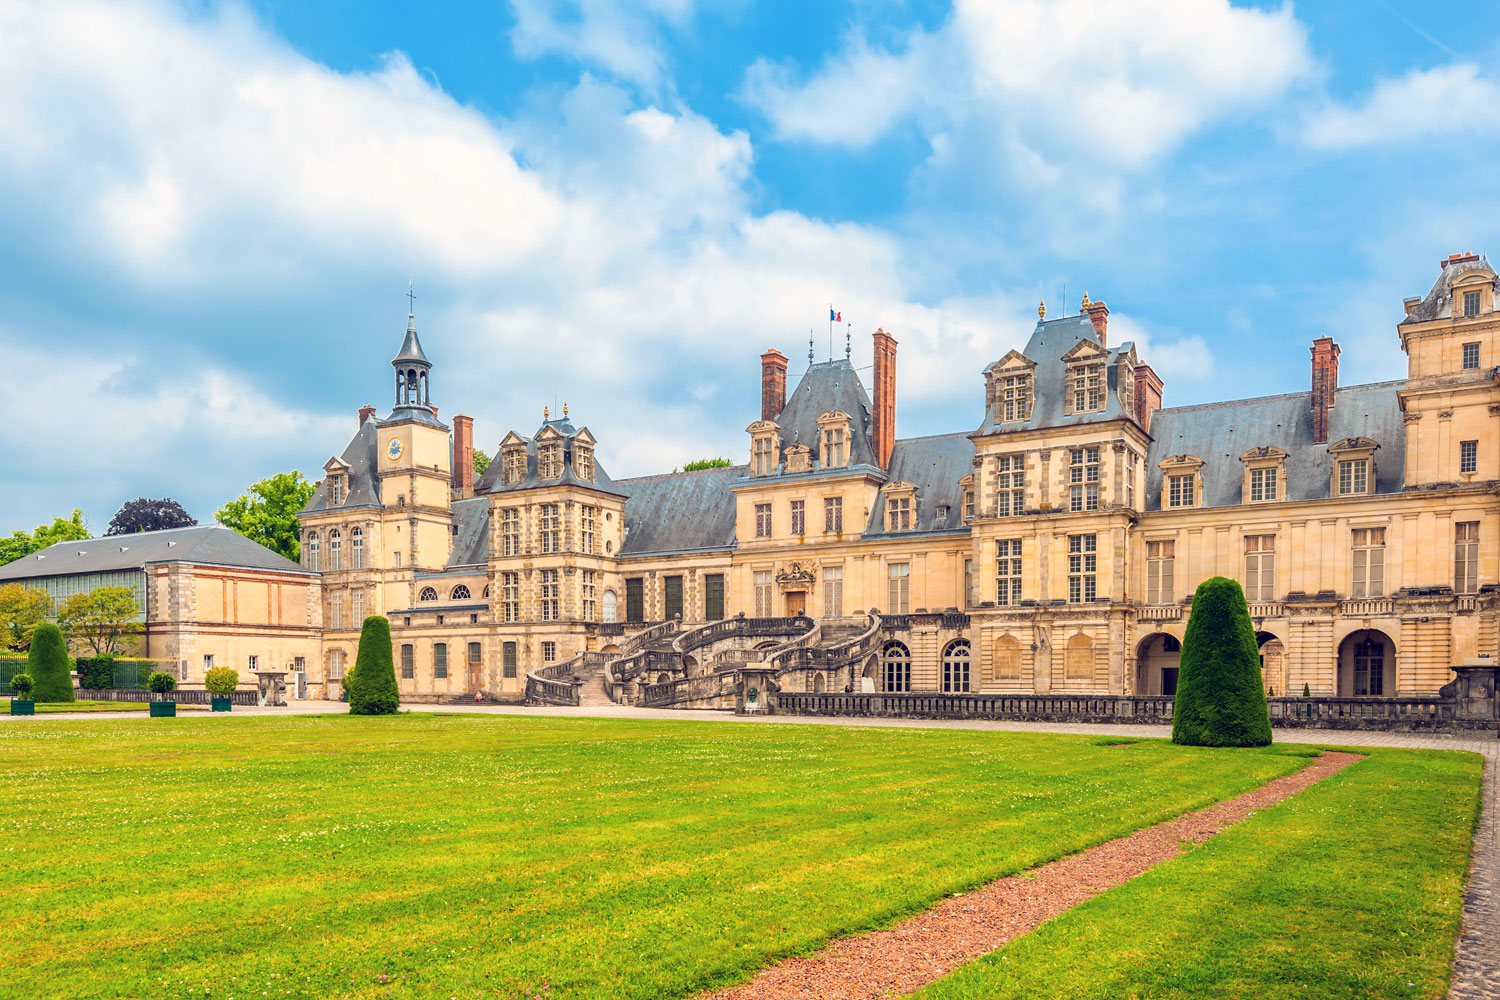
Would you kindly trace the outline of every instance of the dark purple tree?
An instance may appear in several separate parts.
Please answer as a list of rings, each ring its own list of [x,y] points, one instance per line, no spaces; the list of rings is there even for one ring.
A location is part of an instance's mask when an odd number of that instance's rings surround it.
[[[124,504],[111,520],[106,535],[111,536],[193,526],[197,523],[178,502],[169,498],[156,499],[138,498]]]

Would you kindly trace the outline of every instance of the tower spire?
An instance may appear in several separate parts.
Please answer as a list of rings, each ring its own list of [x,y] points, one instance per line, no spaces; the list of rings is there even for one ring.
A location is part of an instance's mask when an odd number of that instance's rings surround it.
[[[395,373],[395,407],[430,406],[429,377],[432,365],[422,349],[414,321],[414,305],[415,295],[409,283],[409,306],[408,321],[401,349],[392,362]]]

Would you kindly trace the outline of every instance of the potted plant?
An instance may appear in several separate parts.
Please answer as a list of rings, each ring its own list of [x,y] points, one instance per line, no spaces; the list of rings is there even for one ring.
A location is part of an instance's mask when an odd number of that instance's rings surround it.
[[[165,695],[175,690],[177,683],[175,677],[168,673],[157,671],[150,674],[147,679],[148,690],[153,694],[153,699],[150,703],[149,710],[150,717],[176,717],[176,702],[164,700],[161,696]]]
[[[13,694],[10,704],[10,715],[35,715],[34,702],[27,697],[32,691],[34,687],[34,681],[28,674],[18,673],[12,677],[10,684]]]
[[[205,672],[204,683],[211,696],[211,708],[213,712],[232,712],[231,696],[238,686],[238,672],[230,667],[216,667]]]

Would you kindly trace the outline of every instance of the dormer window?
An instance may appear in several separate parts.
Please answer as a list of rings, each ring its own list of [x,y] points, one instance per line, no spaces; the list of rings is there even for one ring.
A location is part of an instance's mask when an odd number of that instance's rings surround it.
[[[1161,509],[1181,509],[1202,506],[1203,491],[1202,470],[1204,461],[1196,456],[1184,454],[1170,457],[1159,464],[1163,474]]]
[[[911,531],[915,525],[915,485],[903,482],[896,482],[887,486],[885,490],[886,501],[885,510],[885,531],[890,532]]]
[[[1034,363],[1014,349],[998,362],[986,369],[988,398],[987,403],[995,422],[1006,422],[1026,420],[1031,417],[1034,395]]]
[[[1068,372],[1068,392],[1073,413],[1102,411],[1104,407],[1104,366],[1101,362],[1072,366]]]
[[[1363,458],[1338,461],[1337,482],[1337,495],[1362,495],[1368,492],[1368,460]]]
[[[1242,503],[1274,502],[1285,498],[1285,460],[1288,452],[1273,446],[1262,446],[1243,453],[1240,457],[1247,469],[1242,484]]]
[[[775,473],[780,464],[779,443],[779,431],[774,421],[762,420],[751,424],[747,429],[752,438],[751,461],[751,474],[757,476],[767,476]]]
[[[826,469],[847,467],[850,459],[850,417],[841,411],[830,411],[822,414],[818,419],[820,431],[820,455],[822,467]]]
[[[1480,294],[1478,290],[1466,291],[1463,296],[1463,317],[1474,317],[1480,315]]]
[[[560,445],[552,444],[539,449],[539,465],[538,478],[543,479],[556,479],[562,476],[562,449]]]
[[[1135,380],[1133,367],[1128,361],[1121,361],[1117,366],[1117,380],[1118,388],[1117,392],[1122,409],[1127,413],[1134,413],[1134,386]]]
[[[1375,481],[1375,466],[1372,453],[1380,446],[1371,439],[1361,437],[1344,439],[1328,447],[1333,459],[1330,484],[1330,495],[1338,497],[1349,496],[1360,496],[1372,494]]]
[[[964,522],[972,521],[976,515],[976,493],[974,485],[975,477],[972,473],[960,479],[959,484],[962,495],[962,518]]]
[[[592,482],[594,478],[594,469],[592,449],[585,446],[575,445],[574,452],[574,472],[579,479]]]
[[[330,476],[330,489],[331,503],[334,505],[341,505],[344,501],[347,490],[345,477],[341,475]]]

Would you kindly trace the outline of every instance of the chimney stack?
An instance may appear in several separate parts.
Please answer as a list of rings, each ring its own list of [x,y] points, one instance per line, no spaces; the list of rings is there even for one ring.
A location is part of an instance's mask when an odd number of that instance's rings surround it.
[[[452,464],[451,475],[453,491],[460,497],[466,497],[473,494],[474,478],[473,455],[473,422],[472,417],[457,413],[453,418],[452,435]]]
[[[882,469],[889,470],[894,443],[896,390],[896,363],[897,341],[880,328],[874,334],[873,445],[877,461]]]
[[[1142,364],[1135,367],[1134,402],[1136,419],[1140,426],[1149,433],[1153,413],[1162,406],[1164,383],[1149,365]]]
[[[1312,367],[1311,399],[1313,432],[1313,438],[1316,443],[1327,443],[1329,439],[1330,410],[1334,407],[1335,394],[1338,384],[1338,363],[1340,349],[1331,337],[1323,336],[1314,340],[1311,347]]]
[[[762,369],[761,385],[762,395],[761,420],[774,421],[785,406],[786,388],[787,358],[773,347],[761,355]]]
[[[358,409],[358,426],[362,428],[365,422],[374,417],[376,410],[373,405],[366,404]]]
[[[1104,301],[1090,302],[1086,295],[1083,304],[1083,310],[1089,316],[1101,347],[1108,348],[1107,339],[1107,320],[1109,313],[1108,308]]]

